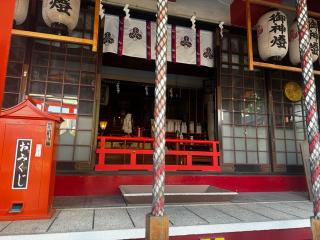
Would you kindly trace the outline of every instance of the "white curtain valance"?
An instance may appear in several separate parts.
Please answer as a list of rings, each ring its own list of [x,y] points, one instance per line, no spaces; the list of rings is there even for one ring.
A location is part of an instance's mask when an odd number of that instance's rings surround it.
[[[155,59],[156,31],[156,23],[154,22],[129,18],[131,19],[125,19],[122,17],[106,14],[104,27],[103,48],[104,53],[110,53],[148,59]],[[202,30],[194,30],[190,28],[183,27],[172,25],[168,25],[168,61],[189,64],[195,64],[203,66],[212,67],[214,66],[213,43],[213,32]]]

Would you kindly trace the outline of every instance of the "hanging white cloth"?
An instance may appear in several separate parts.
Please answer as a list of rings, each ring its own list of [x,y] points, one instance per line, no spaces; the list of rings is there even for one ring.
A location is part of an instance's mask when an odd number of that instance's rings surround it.
[[[126,115],[123,122],[122,130],[127,134],[131,134],[132,132],[132,114],[129,113],[127,114]]]
[[[147,48],[146,25],[146,21],[134,19],[130,18],[131,19],[125,19],[124,22],[123,46],[123,55],[124,55],[141,58],[147,58]]]
[[[193,29],[189,28],[181,27],[177,26],[176,29],[176,62],[181,63],[192,64],[196,64],[196,33]]]
[[[200,30],[200,65],[209,67],[213,67],[214,65],[213,38],[213,32],[208,31]]]
[[[116,53],[115,54],[118,52],[118,47],[119,27],[119,18],[118,16],[110,15],[105,15],[104,33],[103,38],[103,50],[104,54],[106,52]]]

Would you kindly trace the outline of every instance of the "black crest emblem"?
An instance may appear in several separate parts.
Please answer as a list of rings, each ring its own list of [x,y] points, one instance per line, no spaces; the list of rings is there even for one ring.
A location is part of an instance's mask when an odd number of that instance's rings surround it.
[[[209,47],[207,47],[203,53],[203,57],[209,59],[213,59],[214,55],[213,54],[213,50]]]
[[[192,46],[192,44],[190,40],[189,36],[184,36],[182,40],[180,41],[180,45],[186,48],[191,48]]]
[[[104,35],[103,40],[103,44],[110,45],[114,43],[114,39],[111,33],[110,32],[106,32]]]
[[[134,40],[141,40],[142,38],[142,34],[139,28],[135,27],[134,28],[130,30],[129,37]]]

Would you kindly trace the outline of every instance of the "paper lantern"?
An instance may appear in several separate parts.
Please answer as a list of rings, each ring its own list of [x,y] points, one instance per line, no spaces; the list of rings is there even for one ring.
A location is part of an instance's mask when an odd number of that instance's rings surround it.
[[[298,21],[294,21],[290,28],[289,35],[289,55],[290,61],[293,65],[297,65],[301,62],[300,58],[299,43],[299,36],[297,22]],[[319,40],[318,25],[316,20],[311,18],[309,18],[310,38],[310,44],[312,60],[314,63],[319,57]]]
[[[288,35],[287,18],[285,14],[281,11],[275,10],[276,11],[271,11],[263,15],[259,20],[257,24],[258,51],[261,59],[265,61],[269,59],[276,61],[278,61],[284,58],[288,51]]]
[[[29,0],[16,0],[15,4],[15,8],[14,17],[15,24],[20,25],[26,20],[29,6]]]
[[[72,31],[76,26],[78,22],[80,9],[80,0],[43,0],[42,11],[42,15],[45,22],[48,26],[54,29],[58,34],[67,35],[69,31]]]

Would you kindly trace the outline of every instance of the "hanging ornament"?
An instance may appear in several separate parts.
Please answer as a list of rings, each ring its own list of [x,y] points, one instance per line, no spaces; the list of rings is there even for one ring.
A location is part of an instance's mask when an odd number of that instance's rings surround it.
[[[195,32],[196,30],[196,15],[194,14],[191,18],[190,20],[192,24],[192,27],[191,27]]]
[[[224,26],[224,22],[220,22],[219,25],[220,31],[220,35],[222,39],[223,37],[223,32]]]
[[[105,15],[104,12],[103,4],[102,4],[101,0],[100,1],[100,12],[99,10],[100,19],[103,19],[104,15]]]
[[[29,0],[17,0],[15,1],[15,5],[14,20],[16,25],[21,25],[26,20],[28,12],[29,4]]]
[[[72,31],[76,26],[78,22],[80,9],[80,0],[63,0],[65,1],[57,0],[43,0],[42,11],[42,15],[45,22],[48,26],[52,28],[54,32],[60,35],[67,35],[69,31]]]
[[[259,54],[262,60],[267,61],[265,60],[271,59],[274,61],[279,61],[284,58],[288,51],[288,36],[287,17],[282,11],[276,10],[275,11],[271,11],[263,15],[259,20],[257,24],[257,30],[258,46]]]
[[[125,14],[125,19],[129,19],[130,17],[130,13],[129,4],[126,4],[123,10],[124,11],[126,15]]]
[[[120,82],[117,82],[116,84],[116,88],[117,94],[120,94]]]
[[[148,96],[149,94],[148,90],[148,86],[145,86],[145,95]]]
[[[289,54],[290,62],[294,65],[301,63],[300,53],[299,48],[299,37],[298,30],[297,21],[294,21],[290,28],[289,35]],[[318,25],[316,20],[311,18],[309,18],[310,39],[310,44],[312,61],[315,62],[319,57],[319,38]]]

